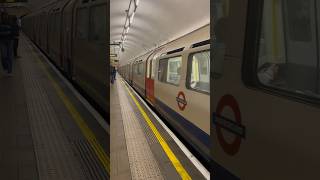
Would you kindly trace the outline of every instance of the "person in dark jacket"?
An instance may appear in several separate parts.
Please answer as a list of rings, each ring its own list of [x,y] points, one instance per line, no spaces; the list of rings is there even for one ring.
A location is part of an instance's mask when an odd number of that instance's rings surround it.
[[[111,79],[109,80],[111,80],[111,84],[115,83],[114,82],[114,77],[113,79],[114,75],[113,77],[114,70],[112,69],[114,68],[111,64],[110,66],[110,75]]]
[[[6,12],[1,12],[0,19],[0,48],[2,65],[4,70],[10,75],[12,75],[12,71],[13,55],[13,42],[14,36],[11,25],[10,21],[9,16]]]

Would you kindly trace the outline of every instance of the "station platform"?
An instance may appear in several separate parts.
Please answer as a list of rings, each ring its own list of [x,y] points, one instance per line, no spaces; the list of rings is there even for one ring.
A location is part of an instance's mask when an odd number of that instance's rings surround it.
[[[128,83],[117,74],[117,80],[110,86],[110,102],[111,132],[112,136],[110,148],[111,165],[111,179],[159,179],[166,179],[170,180],[179,179],[210,179],[210,174],[204,166],[191,153],[148,105],[135,91]]]
[[[13,180],[74,180],[109,179],[110,170],[109,155],[109,128],[105,121],[59,72],[54,67],[48,60],[33,44],[26,36],[21,35],[19,45],[19,58],[14,59],[13,74],[12,78],[7,76],[0,66],[0,162],[0,179]]]

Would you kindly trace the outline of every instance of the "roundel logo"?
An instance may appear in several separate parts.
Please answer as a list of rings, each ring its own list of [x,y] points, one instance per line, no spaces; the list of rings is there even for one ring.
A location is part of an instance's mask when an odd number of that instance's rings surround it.
[[[182,91],[180,91],[177,96],[176,99],[178,106],[181,111],[183,111],[187,105],[187,103],[185,95]]]
[[[225,153],[229,154],[230,156],[234,155],[239,151],[242,140],[243,139],[245,138],[246,131],[245,127],[242,123],[241,119],[241,115],[239,106],[235,98],[231,95],[227,94],[222,97],[219,101],[217,107],[216,112],[213,117],[214,117],[213,122],[215,125],[217,138],[219,143],[223,149]],[[234,135],[233,138],[232,142],[227,142],[222,132],[222,128],[228,131]],[[225,117],[223,112],[226,107],[227,107],[231,108],[234,115],[234,119],[230,119],[226,117]]]

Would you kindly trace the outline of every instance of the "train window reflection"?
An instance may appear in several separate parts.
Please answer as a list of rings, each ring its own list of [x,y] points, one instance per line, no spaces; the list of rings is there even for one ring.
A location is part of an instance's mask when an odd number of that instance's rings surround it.
[[[212,38],[213,42],[212,46],[213,52],[212,56],[213,62],[211,65],[212,70],[211,74],[213,79],[218,79],[222,77],[223,73],[223,64],[225,55],[227,51],[227,42],[229,34],[229,30],[228,25],[230,22],[229,18],[230,0],[218,0],[214,3],[217,4],[212,8],[214,8],[213,13],[214,18],[213,23],[214,33]]]
[[[143,64],[144,65],[143,63],[140,63],[136,66],[138,66],[137,69],[137,74],[139,75],[143,75],[144,68]]]
[[[159,65],[158,80],[162,82],[170,83],[171,84],[178,85],[180,81],[180,73],[182,58],[181,56],[176,56],[178,57],[173,57],[166,59],[162,59],[159,61]]]
[[[78,10],[77,22],[76,35],[78,39],[88,39],[89,23],[89,10],[87,8],[83,8]]]
[[[197,90],[206,92],[210,92],[210,52],[208,51],[204,51],[202,52],[195,53],[191,55],[190,54],[190,58],[191,62],[189,62],[190,69],[189,74],[189,80],[188,84],[189,88]]]
[[[260,35],[259,60],[257,64],[257,72],[258,80],[263,84],[267,86],[295,93],[301,95],[316,97],[320,97],[320,76],[319,41],[318,32],[320,18],[319,13],[316,13],[317,7],[320,7],[320,2],[315,0],[280,0],[278,1],[264,1],[264,9],[261,33]]]
[[[91,9],[91,20],[92,24],[91,26],[92,30],[90,31],[91,37],[92,40],[101,42],[105,42],[106,38],[106,6],[102,5],[104,6],[96,6]]]
[[[287,0],[287,5],[288,3],[287,9],[286,7],[288,14],[288,21],[289,27],[290,37],[292,40],[301,41],[310,41],[312,37],[311,36],[311,17],[310,19],[311,13],[310,9],[311,7],[311,1],[309,0]]]

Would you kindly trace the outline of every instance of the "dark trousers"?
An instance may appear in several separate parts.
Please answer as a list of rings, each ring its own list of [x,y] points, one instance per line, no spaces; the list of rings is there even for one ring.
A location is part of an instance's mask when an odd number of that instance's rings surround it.
[[[1,57],[2,65],[4,70],[5,70],[9,73],[13,72],[12,71],[13,58],[13,40],[2,40],[1,44],[0,42]]]
[[[113,84],[116,79],[116,73],[112,73],[111,76],[111,83]]]
[[[18,51],[19,39],[17,36],[14,40],[13,48],[14,52],[14,56],[17,57],[18,55]]]

